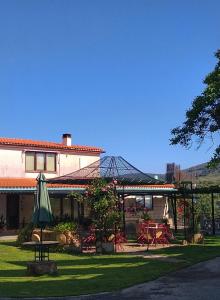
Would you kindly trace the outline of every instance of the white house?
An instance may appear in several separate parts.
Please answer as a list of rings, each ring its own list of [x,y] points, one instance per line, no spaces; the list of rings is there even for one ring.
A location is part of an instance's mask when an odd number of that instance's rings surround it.
[[[103,148],[88,146],[72,145],[71,134],[63,134],[61,143],[9,138],[0,138],[0,218],[7,220],[7,229],[18,229],[21,225],[30,221],[34,200],[34,193],[36,186],[36,178],[39,172],[43,172],[47,178],[51,178],[63,175],[81,168],[96,161],[100,158],[100,154],[104,152]],[[52,192],[56,196],[51,199],[53,211],[55,215],[62,215],[68,212],[70,208],[69,198],[64,202],[60,193],[64,188],[68,190],[72,188],[64,185],[60,186],[52,186]]]
[[[30,221],[33,210],[34,200],[34,196],[36,189],[36,178],[40,171],[44,173],[47,179],[61,176],[78,170],[99,160],[101,154],[105,151],[100,147],[73,145],[70,134],[63,134],[61,143],[38,141],[22,139],[0,138],[0,220],[6,220],[8,230],[18,229]],[[174,186],[170,184],[153,184],[142,186],[128,186],[123,187],[123,193],[130,196],[125,197],[126,201],[125,206],[127,224],[134,227],[137,220],[140,216],[135,212],[141,207],[149,209],[151,216],[155,219],[160,219],[168,216],[167,195],[174,190]],[[87,216],[88,210],[81,204],[66,196],[72,191],[77,191],[82,192],[86,189],[84,185],[62,184],[48,184],[52,209],[55,217],[62,218],[67,215],[73,219],[79,219]],[[120,194],[120,186],[118,191]]]

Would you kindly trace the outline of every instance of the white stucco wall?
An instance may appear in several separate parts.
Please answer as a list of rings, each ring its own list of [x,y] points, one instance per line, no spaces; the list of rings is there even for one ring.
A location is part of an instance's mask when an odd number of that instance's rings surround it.
[[[24,177],[25,172],[25,166],[24,153],[22,153],[22,150],[14,149],[16,150],[8,149],[4,149],[0,148],[0,177]]]
[[[99,155],[82,155],[61,153],[59,156],[58,163],[59,175],[61,176],[70,173],[86,166],[98,160],[99,159]]]
[[[5,145],[4,148],[0,147],[0,177],[17,177],[36,178],[39,172],[25,172],[25,151],[50,152],[49,150],[41,149],[36,149],[36,150],[32,148],[28,149],[19,149],[18,147],[5,149]],[[62,152],[58,151],[56,152],[52,152],[57,154],[56,164],[57,162],[56,171],[57,172],[51,173],[44,172],[47,178],[51,178],[64,175],[70,173],[88,165],[98,160],[100,155],[96,154],[94,155],[93,153],[81,154],[70,152]]]

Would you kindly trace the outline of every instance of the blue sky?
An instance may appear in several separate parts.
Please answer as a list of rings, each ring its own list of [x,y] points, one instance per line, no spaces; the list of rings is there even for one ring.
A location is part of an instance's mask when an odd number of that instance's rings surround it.
[[[177,146],[169,146],[170,130],[182,123],[186,109],[189,107],[194,97],[200,94],[203,88],[202,80],[213,68],[216,62],[214,53],[220,46],[220,0],[186,0],[182,1],[164,0],[55,0],[0,0],[0,99],[1,103],[0,136],[56,141],[60,142],[62,133],[72,133],[74,144],[102,146],[109,155],[120,155],[142,170],[150,172],[164,172],[166,162],[176,162],[183,168],[207,161],[212,153],[211,142],[207,142],[198,151],[195,144],[189,151]]]

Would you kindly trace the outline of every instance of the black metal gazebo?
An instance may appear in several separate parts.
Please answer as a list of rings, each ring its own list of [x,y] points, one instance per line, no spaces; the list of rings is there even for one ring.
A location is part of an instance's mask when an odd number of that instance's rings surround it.
[[[120,156],[104,156],[104,157],[85,167],[71,173],[58,177],[48,180],[48,182],[53,183],[83,184],[89,183],[96,178],[101,178],[107,181],[117,180],[118,184],[122,186],[125,185],[134,185],[163,184],[164,182],[154,178],[146,174],[135,167],[129,163],[123,158]]]

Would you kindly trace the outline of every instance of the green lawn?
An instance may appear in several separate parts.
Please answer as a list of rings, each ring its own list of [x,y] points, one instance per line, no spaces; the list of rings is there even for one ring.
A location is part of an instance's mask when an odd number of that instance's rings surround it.
[[[220,238],[210,238],[206,239],[205,246],[201,245],[160,249],[152,251],[152,253],[176,258],[182,261],[173,263],[159,260],[146,259],[138,256],[122,254],[123,255],[104,255],[100,256],[92,255],[73,255],[57,253],[52,253],[50,258],[57,261],[59,272],[58,276],[27,277],[25,273],[26,269],[26,262],[33,259],[33,252],[17,248],[13,242],[0,242],[0,297],[11,297],[58,296],[86,294],[107,291],[112,291],[157,278],[162,275],[188,265],[220,255]]]

